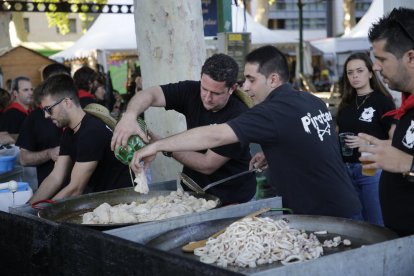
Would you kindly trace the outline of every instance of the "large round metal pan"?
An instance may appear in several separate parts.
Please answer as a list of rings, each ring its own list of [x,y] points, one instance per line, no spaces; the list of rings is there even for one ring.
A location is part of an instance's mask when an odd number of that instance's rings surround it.
[[[340,218],[320,216],[294,215],[280,215],[275,212],[269,212],[260,216],[264,217],[270,217],[273,219],[286,219],[289,223],[290,227],[303,230],[307,232],[312,232],[325,230],[329,233],[322,235],[317,235],[321,243],[338,235],[351,241],[352,245],[348,247],[341,245],[336,248],[324,248],[324,256],[349,250],[363,246],[390,240],[398,237],[395,233],[385,228],[363,222]],[[197,260],[200,258],[191,253],[186,253],[181,250],[181,247],[191,242],[205,239],[209,237],[213,234],[226,227],[239,218],[214,220],[190,225],[169,231],[151,240],[147,244],[148,246],[173,253],[188,258]],[[281,262],[277,262],[270,264],[261,265],[254,268],[244,268],[228,266],[227,269],[248,274],[271,269],[282,266]]]
[[[62,200],[48,206],[39,210],[38,215],[39,217],[57,222],[61,222],[74,224],[78,224],[95,228],[105,228],[99,230],[104,230],[131,225],[130,223],[102,224],[82,224],[82,215],[87,212],[91,211],[103,203],[107,203],[111,205],[115,205],[123,203],[130,203],[134,201],[144,203],[150,199],[161,195],[165,196],[169,195],[172,191],[151,191],[147,194],[139,194],[132,188],[125,188],[109,191],[87,194]],[[200,195],[190,192],[189,193],[198,198],[204,198],[208,200],[216,200],[218,208],[221,204],[220,200],[215,196],[207,194]]]

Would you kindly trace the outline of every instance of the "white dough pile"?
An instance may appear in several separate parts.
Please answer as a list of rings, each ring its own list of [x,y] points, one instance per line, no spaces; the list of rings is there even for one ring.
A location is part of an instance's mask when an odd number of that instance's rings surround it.
[[[197,198],[185,192],[175,191],[166,196],[160,196],[149,199],[147,202],[140,204],[133,202],[129,204],[120,204],[112,206],[107,203],[103,203],[92,211],[82,215],[82,224],[103,224],[126,223],[135,223],[149,221],[159,220],[178,216],[195,212],[199,212],[211,209],[217,206],[217,202],[213,200],[207,200],[203,198]]]
[[[211,238],[207,241],[206,246],[195,249],[194,254],[200,257],[200,261],[206,263],[215,263],[220,266],[227,267],[227,265],[231,265],[243,267],[255,267],[258,265],[279,261],[283,264],[288,264],[300,262],[317,258],[323,254],[323,247],[316,236],[312,233],[308,234],[306,232],[290,228],[285,220],[274,220],[270,218],[256,218],[247,218],[232,224],[227,228],[225,232],[216,238]]]
[[[141,170],[136,176],[134,180],[134,181],[136,184],[134,190],[135,191],[139,193],[146,194],[149,192],[149,189],[147,180],[146,175],[144,170]]]

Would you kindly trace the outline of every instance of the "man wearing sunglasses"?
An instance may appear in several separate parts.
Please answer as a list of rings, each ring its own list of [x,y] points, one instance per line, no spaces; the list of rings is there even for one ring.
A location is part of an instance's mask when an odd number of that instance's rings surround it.
[[[59,153],[59,146],[62,129],[57,127],[51,120],[45,118],[45,114],[40,105],[39,93],[38,92],[41,86],[38,86],[34,91],[34,100],[36,107],[26,118],[21,128],[18,138],[16,142],[16,146],[20,147],[20,164],[24,166],[36,166],[37,180],[38,186],[48,176],[53,169]],[[70,75],[70,69],[64,65],[59,63],[52,63],[44,68],[42,72],[43,81],[54,75],[63,74]]]
[[[29,113],[31,111],[31,107],[33,103],[33,91],[32,84],[29,78],[21,76],[14,79],[12,83],[12,98],[14,98],[14,101],[6,107],[0,117],[0,132],[7,133],[12,139],[13,143],[17,140],[21,127],[26,117]]]
[[[405,8],[398,8],[382,18],[371,27],[368,36],[373,48],[375,60],[373,69],[381,74],[385,83],[392,89],[403,93],[403,102],[400,108],[390,113],[398,120],[392,141],[382,141],[365,134],[358,135],[374,145],[374,147],[360,147],[360,151],[372,152],[372,156],[359,158],[363,161],[373,161],[373,164],[363,166],[367,168],[383,168],[380,180],[380,202],[385,226],[393,230],[402,236],[414,234],[414,206],[412,202],[414,195],[414,163],[410,163],[414,154],[414,10]]]
[[[116,159],[110,147],[112,135],[112,130],[100,120],[86,113],[81,107],[78,96],[78,92],[71,77],[66,75],[57,75],[49,78],[42,84],[39,94],[45,117],[51,120],[56,126],[64,129],[60,143],[60,152],[52,172],[46,177],[30,200],[31,203],[45,199],[59,199],[84,193],[102,191],[131,186],[128,168]],[[68,184],[64,186],[64,180],[68,179]]]

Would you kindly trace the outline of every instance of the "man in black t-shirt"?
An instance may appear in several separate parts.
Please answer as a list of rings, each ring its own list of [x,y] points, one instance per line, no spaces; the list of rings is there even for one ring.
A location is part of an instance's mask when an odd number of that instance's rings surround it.
[[[26,117],[31,111],[31,106],[33,103],[33,91],[32,84],[29,78],[21,76],[14,79],[12,83],[12,94],[14,99],[3,111],[0,117],[0,132],[8,138],[9,141],[11,136],[11,141],[15,142],[18,136],[22,125]],[[5,143],[3,142],[1,138],[0,143]]]
[[[386,15],[373,25],[369,32],[368,37],[372,44],[375,60],[373,69],[379,72],[390,89],[403,92],[403,101],[401,107],[391,113],[398,121],[391,141],[381,141],[371,136],[364,134],[358,134],[373,145],[373,147],[360,147],[360,152],[370,152],[374,155],[361,157],[360,161],[370,161],[375,163],[364,165],[364,168],[383,168],[380,180],[380,202],[385,226],[403,236],[414,234],[414,205],[412,204],[414,196],[414,164],[412,156],[414,155],[414,69],[413,65],[414,51],[414,9],[400,8],[393,10],[390,14]]]
[[[62,129],[60,129],[50,120],[45,118],[44,111],[39,107],[33,110],[26,118],[21,128],[19,136],[15,144],[20,147],[20,164],[24,166],[36,166],[38,184],[40,185],[44,179],[48,176],[53,169],[54,163],[57,159],[59,154],[59,145]],[[42,72],[42,76],[44,80],[54,75],[63,74],[70,75],[70,69],[64,65],[59,63],[54,63],[45,67]],[[41,88],[41,84],[34,90],[34,98],[36,105],[40,105],[40,100],[38,96],[38,92]]]
[[[44,112],[41,108],[37,108],[28,115],[23,124],[18,138],[16,142],[16,146],[20,147],[20,164],[23,166],[36,166],[38,184],[40,185],[53,169],[54,163],[57,159],[59,154],[59,149],[60,137],[63,131],[55,126],[52,121],[44,118]]]
[[[246,58],[244,74],[246,79],[243,87],[256,104],[253,108],[226,123],[193,129],[171,137],[153,143],[136,152],[133,161],[135,165],[142,160],[147,161],[147,157],[159,151],[168,150],[175,151],[196,150],[215,147],[231,143],[240,142],[242,146],[252,142],[260,144],[264,152],[270,171],[272,183],[278,195],[282,196],[283,206],[291,209],[297,214],[323,215],[361,219],[361,204],[342,163],[332,117],[323,101],[309,93],[295,90],[288,84],[289,76],[287,61],[284,55],[279,50],[272,46],[264,46],[253,51]],[[265,163],[264,157],[261,153],[253,158],[253,162]]]
[[[147,139],[137,125],[136,117],[143,112],[150,106],[163,107],[168,110],[174,110],[185,115],[188,129],[209,125],[220,124],[237,117],[249,108],[234,93],[237,88],[238,65],[233,58],[223,54],[216,54],[206,60],[202,68],[201,81],[185,81],[152,87],[141,91],[132,98],[125,113],[115,129],[112,141],[112,149],[116,148],[120,144],[124,145],[131,134],[139,134],[145,140]],[[213,147],[206,150],[195,152],[164,152],[165,156],[172,157],[184,165],[183,172],[189,176],[202,187],[210,183],[244,171],[248,170],[251,157],[248,144],[242,146],[236,142],[229,145],[218,147]],[[208,193],[219,197],[224,205],[229,204],[246,202],[254,198],[256,187],[255,175],[251,174],[221,185],[208,189]]]
[[[30,200],[31,203],[40,200],[53,198],[58,199],[81,194],[85,192],[95,192],[131,186],[128,168],[117,160],[110,148],[110,143],[112,135],[112,130],[100,120],[86,113],[82,109],[79,102],[78,92],[71,78],[66,75],[57,75],[51,77],[43,83],[39,95],[45,116],[51,120],[58,128],[65,128],[61,139],[59,156],[52,171],[44,180],[37,191]],[[65,179],[69,179],[69,184],[62,188]]]

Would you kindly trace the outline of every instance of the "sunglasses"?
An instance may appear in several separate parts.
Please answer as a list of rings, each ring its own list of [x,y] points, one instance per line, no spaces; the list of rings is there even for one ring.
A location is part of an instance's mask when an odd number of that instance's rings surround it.
[[[52,109],[59,104],[64,100],[67,98],[62,98],[52,105],[43,107],[42,110],[46,113],[51,116],[52,114]],[[69,99],[71,99],[70,97]]]

